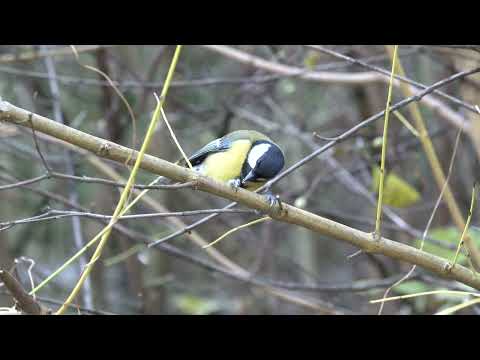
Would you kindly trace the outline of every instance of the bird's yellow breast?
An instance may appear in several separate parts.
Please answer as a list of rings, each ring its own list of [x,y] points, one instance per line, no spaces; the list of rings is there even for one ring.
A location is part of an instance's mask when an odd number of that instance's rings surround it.
[[[223,181],[225,182],[239,177],[241,173],[242,167],[248,153],[251,147],[251,142],[248,140],[236,140],[228,151],[220,152],[209,155],[205,160],[203,164],[203,169],[204,175],[211,177],[219,181]]]

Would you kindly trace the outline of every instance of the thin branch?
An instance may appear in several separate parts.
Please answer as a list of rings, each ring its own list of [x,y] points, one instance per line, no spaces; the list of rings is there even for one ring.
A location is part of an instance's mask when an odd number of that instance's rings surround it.
[[[13,189],[19,187],[24,187],[24,186],[33,184],[44,180],[49,178],[49,174],[45,174],[31,179],[21,181],[11,184],[4,185],[0,186],[0,191],[5,190]]]
[[[66,309],[67,305],[71,303],[78,293],[92,270],[94,264],[99,258],[111,232],[111,228],[118,217],[123,215],[142,195],[137,196],[127,207],[126,205],[129,197],[140,165],[153,137],[154,132],[159,116],[159,110],[162,109],[169,87],[172,78],[180,55],[181,45],[177,45],[175,53],[172,60],[166,77],[165,84],[162,90],[161,96],[151,120],[144,140],[141,147],[128,180],[127,185],[122,192],[119,200],[114,212],[113,217],[108,226],[101,232],[97,236],[101,235],[100,241],[90,261],[80,277],[76,285],[60,309],[55,314],[62,314]],[[131,155],[136,151],[132,150],[125,160],[126,164],[131,159]],[[122,97],[130,111],[130,106],[121,93],[118,94]],[[89,244],[93,243],[92,239]],[[147,191],[145,189],[142,194]]]
[[[462,232],[460,240],[455,254],[454,258],[452,262],[452,266],[455,266],[457,261],[458,256],[461,248],[464,244],[466,237],[467,232],[469,228],[474,209],[477,201],[478,193],[478,188],[479,186],[477,182],[475,182],[472,191],[470,208],[468,213],[466,223],[465,221],[465,226]]]
[[[122,188],[126,186],[126,183],[116,182],[111,180],[93,177],[69,175],[57,172],[49,172],[49,173],[33,178],[6,185],[0,186],[0,191],[29,185],[53,178],[63,180],[72,180],[83,183],[90,183],[99,184]],[[137,184],[133,185],[133,188],[142,190],[146,189],[165,190],[172,190],[190,188],[194,186],[195,182],[185,182],[187,183],[154,185],[145,185]]]
[[[320,154],[326,151],[335,145],[346,140],[363,128],[384,116],[386,110],[384,110],[363,121],[337,137],[301,160],[284,171],[266,184],[265,187],[270,186],[316,157]],[[391,112],[392,112],[406,106],[411,103],[420,101],[424,97],[436,89],[446,85],[461,78],[480,72],[480,67],[455,74],[437,82],[426,89],[397,103],[389,108]]]
[[[380,175],[378,195],[377,208],[376,214],[375,235],[377,236],[381,236],[381,223],[383,199],[384,191],[383,193],[384,186],[385,172],[386,154],[388,139],[388,128],[390,111],[390,107],[392,95],[392,87],[394,74],[395,74],[397,58],[398,45],[395,45],[394,55],[393,55],[391,75],[390,80],[387,97],[387,102],[385,108],[385,114],[383,134],[381,154],[380,171]]]
[[[324,312],[326,304],[322,304],[318,299],[311,299],[307,297],[298,295],[276,287],[259,285],[261,290],[268,294],[296,305],[308,308],[314,311]],[[217,263],[222,265],[220,267],[213,265],[212,271],[216,271],[221,272],[224,268],[230,271],[234,274],[245,276],[247,278],[253,277],[249,272],[228,258],[215,248],[207,248],[205,252],[208,255]],[[124,236],[131,241],[143,244],[149,244],[153,242],[153,239],[139,232],[129,229],[120,223],[116,223],[113,227],[113,230]],[[170,256],[178,258],[194,265],[199,265],[194,257],[185,251],[167,244],[162,248],[162,244],[154,249],[163,252]],[[36,189],[27,186],[26,188],[32,191],[36,194],[50,199],[70,207],[88,213],[92,211],[76,204],[71,203],[66,199],[58,195],[42,190]],[[165,212],[164,208],[147,195],[141,198],[148,206],[161,212]],[[201,247],[208,243],[193,230],[188,237],[194,244]],[[185,226],[178,217],[168,217],[175,226],[180,227]],[[109,176],[116,179],[121,179],[112,169],[112,172],[104,172]],[[98,218],[93,219],[103,224],[108,224],[108,221]],[[106,167],[100,167],[101,170],[106,170]],[[43,298],[37,296],[41,302]],[[100,161],[98,158],[93,159]],[[84,309],[80,306],[80,310]]]
[[[423,250],[426,238],[429,231],[432,223],[443,197],[445,191],[449,182],[452,172],[458,147],[460,142],[462,131],[458,130],[453,150],[451,157],[447,175],[445,180],[432,212],[430,216],[425,229],[421,238],[420,250]],[[409,271],[400,279],[388,288],[386,290],[383,296],[383,299],[387,298],[388,295],[391,290],[392,289],[400,284],[410,278],[416,269],[416,265],[413,265]],[[379,315],[382,313],[384,302],[382,302],[379,309],[378,314]]]
[[[65,124],[61,106],[61,96],[56,74],[55,61],[52,56],[45,51],[46,47],[42,46],[41,48],[48,54],[45,58],[45,64],[49,78],[49,86],[52,97],[54,119],[61,124]],[[85,243],[79,218],[72,218],[72,224],[73,242],[76,250],[79,250]],[[87,278],[82,296],[84,305],[89,308],[93,308],[93,292],[91,280]],[[71,152],[67,149],[63,149],[65,166],[68,175],[74,175],[75,171]],[[68,197],[71,202],[75,203],[79,203],[79,196],[74,182],[70,181],[68,183]],[[47,173],[51,172],[41,153],[34,132],[34,137],[37,150],[44,163]],[[87,263],[87,258],[83,255],[79,260],[79,269],[81,272]]]
[[[315,45],[304,45],[308,48],[321,52],[326,53],[337,58],[343,59],[349,62],[360,66],[380,73],[388,77],[390,76],[390,72],[384,69],[377,66],[372,65],[364,61],[347,56],[333,50],[325,48],[326,47]],[[455,104],[469,110],[470,111],[475,112],[475,107],[472,105],[458,99],[439,90],[435,90],[433,93],[441,97],[446,99]],[[394,78],[401,81],[414,86],[419,89],[425,89],[429,86],[427,86],[403,76],[395,74]]]
[[[114,216],[95,213],[63,210],[50,209],[43,214],[26,218],[4,222],[0,222],[0,231],[8,229],[16,225],[34,223],[65,218],[80,217],[95,219],[111,220]],[[181,211],[175,212],[151,213],[144,214],[126,215],[121,216],[116,220],[121,221],[139,219],[164,218],[167,217],[185,217],[202,215],[215,213],[226,214],[258,214],[257,210],[245,209],[206,209],[204,210]]]
[[[71,49],[67,46],[56,49],[53,49],[45,51],[28,51],[17,54],[6,54],[0,55],[0,63],[22,62],[35,60],[50,56],[59,56],[72,55]],[[95,51],[102,48],[114,46],[112,45],[85,45],[77,47],[77,52],[86,52]]]
[[[385,83],[389,80],[382,74],[375,72],[347,73],[313,71],[272,62],[231,47],[220,45],[203,45],[204,48],[218,53],[224,56],[247,65],[257,68],[265,70],[271,73],[280,74],[286,76],[296,76],[302,80],[336,84],[355,85],[379,82]],[[438,100],[432,97],[427,97],[423,99],[423,103],[432,109],[445,119],[457,127],[468,128],[469,124],[462,115],[454,111]],[[393,85],[400,86],[400,82],[395,81]]]
[[[438,188],[441,189],[445,183],[445,175],[432,142],[429,136],[428,131],[417,103],[412,103],[409,108],[409,110],[415,122],[416,128],[420,135],[420,140]],[[445,201],[454,222],[461,231],[465,228],[465,221],[448,183],[445,190]],[[480,271],[480,252],[473,243],[471,238],[468,235],[465,239],[465,247],[468,253],[468,255],[476,271]],[[402,83],[401,89],[405,96],[411,96],[412,92],[411,88]],[[398,62],[398,70],[400,74],[405,75],[401,62]],[[393,56],[393,50],[387,46],[387,50],[390,55]],[[469,136],[476,132],[472,131],[466,131]]]

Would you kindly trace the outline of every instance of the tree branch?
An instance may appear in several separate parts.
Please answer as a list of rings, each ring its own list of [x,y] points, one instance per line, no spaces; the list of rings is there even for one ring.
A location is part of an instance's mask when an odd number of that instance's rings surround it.
[[[347,242],[367,252],[380,254],[412,264],[416,264],[440,276],[453,279],[480,290],[480,278],[463,266],[456,265],[449,270],[449,262],[444,259],[419,250],[410,246],[384,238],[376,239],[371,234],[349,227],[287,204],[282,204],[282,210],[276,206],[272,208],[267,200],[262,196],[244,189],[233,189],[228,185],[197,174],[187,169],[150,155],[145,155],[141,168],[147,171],[181,182],[195,181],[198,189],[242,204],[246,206],[269,214],[273,219],[307,228],[319,234]],[[133,163],[138,153],[128,148],[58,123],[42,116],[34,114],[4,101],[0,101],[0,120],[28,127],[33,126],[36,131],[42,132],[82,148],[93,152],[99,156],[122,163],[128,162]]]
[[[389,79],[383,74],[374,71],[350,73],[346,72],[314,71],[306,69],[282,64],[269,61],[234,48],[222,45],[203,45],[204,48],[218,53],[224,56],[241,63],[276,74],[287,76],[295,76],[302,80],[326,83],[353,85],[362,85],[370,83],[388,83]],[[467,133],[470,126],[464,117],[447,106],[443,102],[432,96],[423,97],[422,103],[427,106],[440,116],[456,127],[461,128]],[[401,82],[397,80],[393,82],[393,86],[400,87]],[[412,85],[412,91],[416,90]]]
[[[24,312],[31,315],[46,315],[51,313],[51,310],[45,307],[39,303],[30,295],[26,292],[18,281],[10,274],[6,271],[0,269],[0,279],[8,290],[17,303],[19,308]]]
[[[30,61],[40,59],[49,56],[58,56],[73,55],[73,51],[69,46],[61,47],[60,48],[50,49],[46,51],[27,51],[17,54],[4,54],[0,56],[0,64],[9,63]],[[85,45],[77,47],[77,53],[84,52],[95,51],[103,48],[113,46],[111,45]]]

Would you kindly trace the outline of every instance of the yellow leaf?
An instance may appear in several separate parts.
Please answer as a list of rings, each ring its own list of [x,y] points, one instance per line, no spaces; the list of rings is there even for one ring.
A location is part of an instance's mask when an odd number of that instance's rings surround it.
[[[383,202],[385,205],[398,208],[406,208],[413,205],[421,199],[419,192],[395,173],[391,172],[386,174],[384,187]],[[372,173],[372,192],[378,193],[380,177],[380,167],[374,166]]]
[[[305,58],[304,59],[304,63],[305,67],[309,69],[309,70],[313,70],[316,66],[318,63],[320,58],[320,54],[317,52],[315,52],[311,51],[313,52],[308,52]]]

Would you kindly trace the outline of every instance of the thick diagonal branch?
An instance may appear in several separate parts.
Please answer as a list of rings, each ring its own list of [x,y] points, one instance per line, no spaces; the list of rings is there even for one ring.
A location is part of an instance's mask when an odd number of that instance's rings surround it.
[[[447,260],[419,250],[410,246],[384,238],[374,239],[372,234],[361,231],[286,204],[282,205],[283,210],[272,209],[269,203],[261,195],[242,189],[235,190],[228,185],[203,176],[199,176],[190,170],[150,155],[146,155],[141,165],[142,169],[180,182],[195,181],[198,189],[239,203],[251,208],[267,213],[276,220],[301,226],[322,235],[347,242],[368,252],[380,254],[412,264],[416,264],[440,276],[453,279],[480,290],[480,280],[467,268],[457,265],[451,269]],[[47,118],[32,113],[4,101],[0,101],[0,120],[28,127],[32,125],[36,130],[95,153],[99,156],[123,163],[127,161],[134,162],[137,152],[130,158],[132,150],[112,142],[107,141],[61,124]]]

